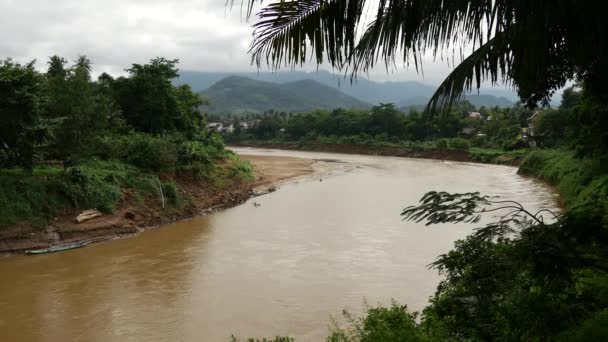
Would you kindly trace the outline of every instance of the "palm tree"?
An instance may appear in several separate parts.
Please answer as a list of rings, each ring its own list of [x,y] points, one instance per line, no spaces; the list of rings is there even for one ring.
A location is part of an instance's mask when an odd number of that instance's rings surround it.
[[[382,62],[391,68],[399,61],[408,66],[413,65],[420,73],[422,56],[429,54],[436,58],[459,54],[459,62],[439,87],[427,106],[427,114],[442,113],[465,93],[487,80],[493,84],[504,82],[517,88],[522,101],[529,106],[547,102],[553,93],[574,78],[585,82],[591,92],[604,98],[608,97],[608,21],[601,1],[553,0],[379,0],[246,0],[246,16],[251,18],[255,5],[261,5],[254,28],[254,37],[250,50],[252,62],[258,65],[267,64],[274,69],[285,66],[294,67],[312,59],[318,64],[327,61],[331,66],[355,77]],[[370,11],[372,20],[366,25],[364,21]],[[467,56],[463,55],[467,47],[473,51]]]

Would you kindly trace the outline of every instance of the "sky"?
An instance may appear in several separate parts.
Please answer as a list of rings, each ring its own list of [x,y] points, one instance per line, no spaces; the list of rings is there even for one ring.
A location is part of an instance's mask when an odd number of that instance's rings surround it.
[[[244,20],[238,6],[231,10],[226,7],[226,0],[36,0],[0,0],[0,59],[11,58],[22,63],[36,58],[38,68],[44,68],[48,57],[56,54],[73,61],[78,55],[87,55],[93,62],[94,73],[108,72],[112,74],[120,74],[133,63],[144,63],[157,56],[180,59],[179,68],[183,70],[204,71],[257,71],[256,67],[252,66],[247,51],[252,38],[251,21]],[[377,68],[369,73],[368,78],[378,81],[416,80],[437,85],[448,73],[450,69],[446,62],[434,61],[428,56],[424,64],[424,77],[411,68],[407,70],[401,66],[389,72],[383,67]],[[299,70],[314,71],[318,66],[310,64]],[[328,66],[320,65],[319,69],[330,70]]]

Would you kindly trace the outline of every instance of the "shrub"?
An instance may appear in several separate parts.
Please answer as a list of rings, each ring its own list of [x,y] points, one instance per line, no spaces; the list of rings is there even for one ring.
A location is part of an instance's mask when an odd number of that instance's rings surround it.
[[[177,164],[178,149],[176,141],[182,138],[176,135],[156,135],[133,132],[127,135],[111,136],[106,136],[98,139],[93,153],[104,159],[113,159],[125,161],[129,163],[147,170],[159,171],[165,169],[171,169]]]
[[[436,143],[436,147],[439,149],[447,149],[448,147],[448,143],[446,139],[439,139]]]
[[[410,313],[405,305],[400,305],[394,303],[389,307],[369,307],[364,318],[358,319],[355,318],[348,312],[344,310],[343,315],[347,323],[347,327],[342,327],[335,321],[330,334],[326,341],[330,342],[363,342],[386,341],[421,341],[425,339],[423,332],[416,321],[417,317],[417,313]]]
[[[449,144],[450,148],[452,148],[458,150],[468,150],[470,147],[470,143],[468,140],[461,138],[454,138],[450,139]]]
[[[108,174],[104,175],[90,170],[86,171],[78,167],[73,167],[68,169],[65,176],[63,176],[60,182],[63,194],[69,199],[74,207],[79,208],[96,208],[104,212],[112,212],[115,208],[122,195],[120,188],[120,182],[116,176],[112,174]]]
[[[175,207],[179,207],[181,203],[181,197],[178,188],[176,184],[172,182],[166,182],[162,184],[162,186],[163,194],[165,198],[166,203],[167,203]]]

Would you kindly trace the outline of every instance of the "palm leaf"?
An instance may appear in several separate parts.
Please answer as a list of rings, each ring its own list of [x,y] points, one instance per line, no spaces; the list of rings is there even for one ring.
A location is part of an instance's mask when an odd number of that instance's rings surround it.
[[[280,1],[272,3],[260,10],[257,15],[259,20],[254,26],[254,40],[251,46],[252,61],[259,66],[264,62],[277,68],[283,64],[291,66],[305,63],[308,45],[311,46],[317,63],[322,63],[325,57],[330,61],[333,67],[340,68],[344,61],[344,57],[352,52],[355,46],[355,33],[362,10],[363,0],[296,0],[292,1]]]
[[[380,59],[389,67],[400,58],[405,65],[414,64],[419,72],[421,57],[431,52],[434,58],[457,55],[464,65],[457,67],[442,85],[427,107],[427,112],[444,109],[483,79],[495,82],[502,77],[516,86],[523,101],[530,105],[547,99],[569,79],[577,75],[595,82],[598,89],[602,89],[608,67],[604,57],[608,52],[608,21],[604,19],[601,2],[504,0],[353,0],[269,0],[241,0],[247,6],[247,18],[251,16],[255,3],[264,6],[258,13],[259,22],[254,25],[254,40],[251,47],[252,61],[260,67],[264,62],[276,69],[283,65],[294,67],[303,64],[309,56],[319,64],[326,60],[334,67],[351,73],[351,79],[375,66]],[[378,7],[363,34],[359,37],[364,8]],[[465,58],[460,47],[471,47],[472,55]],[[497,41],[496,33],[509,32],[509,36]]]
[[[444,80],[435,92],[429,101],[425,109],[425,114],[432,118],[437,113],[442,114],[447,112],[455,102],[461,99],[463,94],[473,89],[474,84],[478,89],[482,82],[489,79],[493,85],[500,81],[509,83],[511,79],[509,67],[512,61],[512,55],[508,44],[506,44],[506,33],[502,32],[495,35],[495,37],[489,40],[461,62]]]

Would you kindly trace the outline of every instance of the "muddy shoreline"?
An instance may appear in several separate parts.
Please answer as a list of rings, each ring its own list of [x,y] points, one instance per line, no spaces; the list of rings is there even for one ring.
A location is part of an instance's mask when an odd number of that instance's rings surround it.
[[[251,198],[280,186],[284,182],[314,173],[312,160],[284,157],[242,156],[242,159],[248,160],[254,166],[254,180],[250,182],[239,181],[226,188],[219,189],[208,183],[189,180],[176,180],[183,190],[185,196],[191,199],[190,203],[179,209],[164,210],[157,198],[148,198],[143,205],[136,205],[128,189],[123,189],[123,198],[119,207],[111,214],[106,214],[81,223],[73,222],[80,210],[67,210],[52,221],[44,230],[34,229],[26,222],[4,229],[0,233],[0,254],[21,254],[28,250],[46,248],[50,246],[78,242],[94,243],[134,236],[144,231],[182,220],[209,214],[239,205]]]
[[[240,143],[230,143],[230,146],[290,150],[302,151],[319,152],[381,156],[443,160],[487,164],[495,164],[515,166],[520,166],[521,160],[507,158],[506,156],[498,158],[497,162],[486,162],[474,159],[468,151],[464,150],[442,149],[437,149],[426,151],[414,151],[396,147],[388,147],[376,148],[359,145],[344,144],[328,145],[324,144],[300,145],[296,143],[286,143],[244,142]]]

